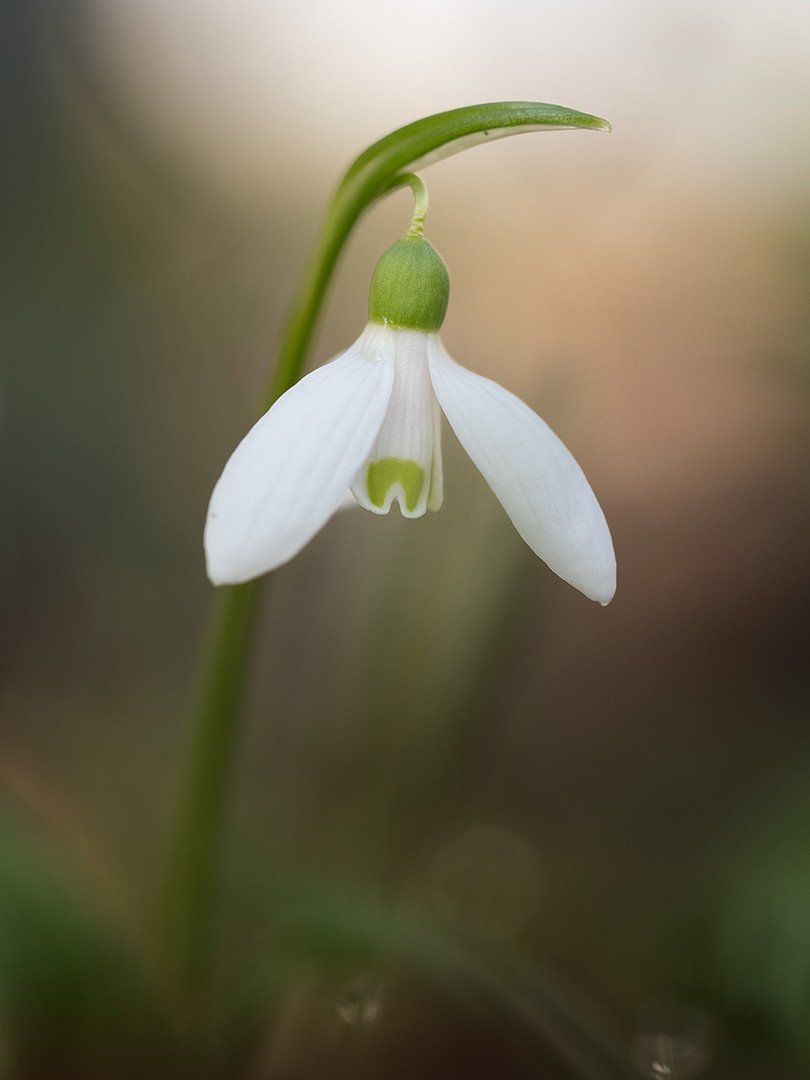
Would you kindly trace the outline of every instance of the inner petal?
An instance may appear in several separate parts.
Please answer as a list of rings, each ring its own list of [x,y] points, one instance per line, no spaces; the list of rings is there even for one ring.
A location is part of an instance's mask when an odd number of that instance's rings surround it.
[[[394,457],[387,457],[369,463],[366,478],[366,487],[371,502],[378,507],[383,507],[388,492],[398,485],[404,498],[407,511],[413,512],[418,504],[424,486],[425,472],[418,462]]]
[[[386,328],[395,352],[394,386],[383,423],[370,453],[351,486],[352,493],[360,504],[376,513],[387,513],[396,500],[404,516],[417,517],[441,505],[440,412],[430,380],[427,363],[427,334],[422,331]]]

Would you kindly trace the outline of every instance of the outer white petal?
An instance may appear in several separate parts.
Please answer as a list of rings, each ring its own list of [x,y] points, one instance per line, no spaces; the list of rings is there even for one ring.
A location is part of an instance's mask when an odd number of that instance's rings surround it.
[[[235,449],[214,489],[209,506],[204,536],[208,578],[215,584],[234,584],[247,581],[287,562],[303,548],[335,512],[358,469],[367,456],[382,423],[391,393],[394,373],[393,359],[376,356],[365,332],[354,346],[335,360],[306,376],[274,404]]]
[[[606,605],[613,597],[616,585],[616,565],[611,537],[602,511],[580,467],[558,437],[525,403],[501,386],[458,365],[446,352],[435,334],[427,348],[431,377],[437,398],[458,439],[489,484],[524,540],[557,574],[592,599]]]

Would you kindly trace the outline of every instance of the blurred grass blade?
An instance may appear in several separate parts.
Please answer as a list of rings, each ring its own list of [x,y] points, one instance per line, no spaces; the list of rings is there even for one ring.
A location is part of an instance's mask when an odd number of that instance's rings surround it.
[[[277,920],[271,932],[271,961],[256,949],[239,964],[240,1005],[242,1018],[252,1014],[260,1021],[267,1016],[267,1002],[304,973],[319,973],[327,979],[341,972],[371,971],[411,975],[464,1010],[476,1012],[482,1005],[509,1026],[524,1048],[567,1080],[633,1080],[638,1075],[626,1046],[612,1023],[582,995],[574,994],[554,973],[505,944],[474,940],[424,915],[416,908],[390,910],[362,893],[337,891],[321,880],[291,884],[288,894],[278,893],[269,904]]]
[[[142,953],[100,878],[86,873],[80,857],[55,845],[52,837],[0,806],[0,1030],[1,1055],[13,1063],[13,1076],[63,1075],[91,1061],[123,1064],[167,1046],[169,1025]],[[7,1076],[0,1059],[0,1075]],[[69,1054],[71,1066],[63,1065]]]

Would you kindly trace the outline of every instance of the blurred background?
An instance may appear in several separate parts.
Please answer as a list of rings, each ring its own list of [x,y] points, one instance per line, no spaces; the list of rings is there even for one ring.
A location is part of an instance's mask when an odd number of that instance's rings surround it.
[[[810,353],[810,9],[803,0],[777,0],[767,8],[734,0],[416,0],[400,5],[360,0],[23,0],[0,7],[0,636],[0,1077],[178,1075],[147,956],[190,734],[189,713],[214,595],[204,576],[201,530],[210,489],[264,392],[282,325],[331,191],[351,158],[388,131],[430,113],[480,101],[550,101],[609,118],[614,132],[543,132],[476,149],[425,170],[432,204],[426,233],[449,265],[453,292],[442,339],[455,359],[520,393],[564,438],[593,484],[613,531],[620,577],[615,601],[603,610],[558,581],[522,544],[481,478],[445,429],[445,507],[415,523],[356,512],[340,515],[266,589],[234,782],[205,1053],[192,1074],[290,1078],[610,1076],[594,1061],[613,1054],[641,1076],[779,1078],[805,1075],[810,1063],[810,561]],[[375,259],[408,227],[411,195],[400,191],[363,218],[344,255],[309,361],[321,364],[360,334]]]

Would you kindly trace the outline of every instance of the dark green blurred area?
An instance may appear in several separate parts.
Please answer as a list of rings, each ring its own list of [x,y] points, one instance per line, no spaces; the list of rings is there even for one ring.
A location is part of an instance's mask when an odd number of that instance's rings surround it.
[[[0,1077],[191,1075],[294,1077],[612,1076],[626,1057],[628,1075],[779,1078],[805,1075],[810,1063],[810,606],[808,434],[808,205],[742,207],[717,230],[693,261],[717,267],[718,294],[691,318],[689,283],[665,243],[655,265],[633,264],[644,244],[615,247],[614,297],[644,277],[653,282],[627,339],[596,302],[593,323],[619,387],[638,386],[636,399],[594,401],[559,353],[528,397],[573,445],[597,411],[601,421],[582,442],[616,542],[621,577],[616,601],[603,611],[572,592],[532,557],[446,432],[446,508],[416,523],[343,513],[268,585],[231,808],[214,972],[206,989],[204,1032],[184,1033],[163,987],[154,927],[189,734],[188,717],[213,594],[204,577],[200,532],[210,488],[249,420],[332,177],[302,177],[298,199],[276,193],[265,214],[239,204],[151,140],[102,83],[88,56],[85,7],[66,2],[4,8],[0,24],[0,506],[0,782]],[[365,270],[355,285],[340,283],[313,360],[323,360],[358,335],[364,316]],[[473,368],[490,357],[462,355],[477,299],[468,295],[447,346]],[[392,238],[384,231],[360,238],[350,265],[369,266]],[[679,448],[704,440],[707,411],[716,436],[706,441],[706,483]],[[504,331],[540,360],[529,325],[502,314]],[[656,350],[676,355],[662,388],[645,370]],[[678,248],[678,206],[659,233]],[[451,247],[459,219],[438,219],[439,236]],[[733,277],[740,251],[753,259],[750,276]],[[297,169],[279,147],[278,170]]]

